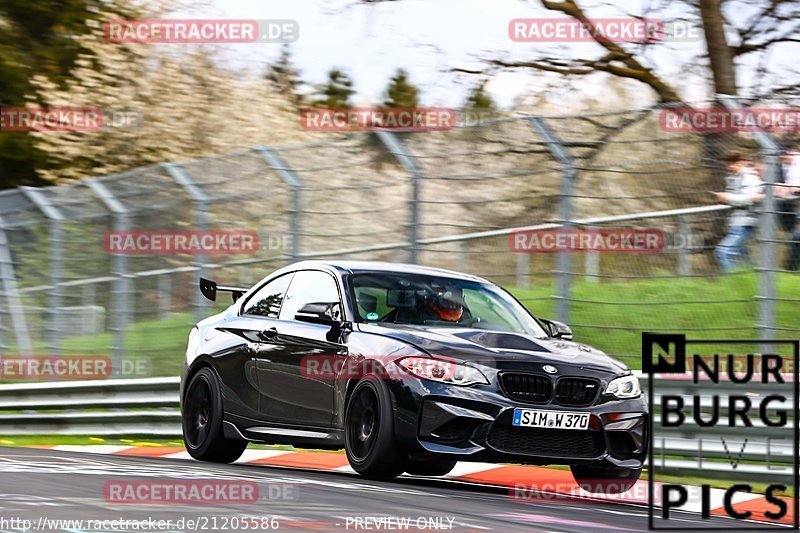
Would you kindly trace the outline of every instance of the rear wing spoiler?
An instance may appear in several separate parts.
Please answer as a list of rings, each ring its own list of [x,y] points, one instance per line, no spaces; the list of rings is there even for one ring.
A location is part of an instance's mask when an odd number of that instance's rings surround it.
[[[232,293],[232,298],[235,303],[248,289],[242,288],[223,286],[218,286],[216,282],[204,278],[200,278],[199,285],[201,293],[208,299],[212,301],[216,301],[217,292],[228,292]]]

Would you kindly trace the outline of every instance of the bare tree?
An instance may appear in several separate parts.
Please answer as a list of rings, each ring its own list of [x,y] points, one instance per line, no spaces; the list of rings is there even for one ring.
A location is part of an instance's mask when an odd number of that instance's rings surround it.
[[[704,38],[705,46],[695,61],[707,68],[714,92],[718,94],[738,95],[741,91],[737,75],[737,67],[744,64],[755,64],[764,71],[769,71],[770,54],[776,46],[800,43],[800,3],[795,0],[683,0],[677,1],[655,0],[646,4],[642,12],[624,14],[638,19],[659,18],[675,23],[691,25],[700,30]],[[619,2],[595,4],[589,9],[583,0],[532,0],[533,4],[565,15],[583,24],[599,47],[600,53],[593,57],[570,57],[547,55],[521,60],[511,60],[495,57],[483,57],[484,69],[454,68],[454,72],[481,74],[490,69],[535,70],[554,73],[569,77],[581,77],[599,72],[640,82],[652,90],[660,102],[676,104],[685,103],[679,89],[686,80],[659,72],[651,59],[655,48],[670,46],[668,40],[637,43],[621,43],[603,38],[589,11],[598,8],[619,7],[625,4]],[[784,85],[751,88],[751,92],[762,96],[791,92],[798,84],[794,78]],[[363,5],[397,0],[359,0]],[[764,83],[764,76],[753,76],[756,83]],[[738,14],[735,21],[726,16],[726,12]],[[682,13],[680,17],[675,16],[679,9]]]

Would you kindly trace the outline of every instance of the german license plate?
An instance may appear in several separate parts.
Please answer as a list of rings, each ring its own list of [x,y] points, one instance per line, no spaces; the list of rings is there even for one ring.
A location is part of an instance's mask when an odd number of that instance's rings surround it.
[[[512,425],[516,426],[559,429],[565,429],[584,430],[588,428],[590,414],[569,412],[526,409],[515,408]]]

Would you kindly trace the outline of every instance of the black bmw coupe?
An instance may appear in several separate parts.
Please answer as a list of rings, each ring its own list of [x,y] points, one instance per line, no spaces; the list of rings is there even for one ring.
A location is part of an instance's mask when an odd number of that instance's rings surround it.
[[[564,324],[535,317],[508,292],[483,278],[451,271],[403,264],[348,261],[304,261],[277,270],[249,289],[219,286],[211,280],[201,279],[200,290],[213,301],[221,291],[232,293],[233,304],[224,311],[199,322],[190,332],[181,385],[181,404],[185,445],[194,459],[229,463],[240,457],[249,442],[344,450],[353,469],[365,476],[390,479],[404,472],[428,476],[446,475],[460,461],[569,465],[577,482],[592,492],[624,492],[637,481],[646,455],[648,415],[638,379],[624,365],[592,347],[572,341],[572,331]]]

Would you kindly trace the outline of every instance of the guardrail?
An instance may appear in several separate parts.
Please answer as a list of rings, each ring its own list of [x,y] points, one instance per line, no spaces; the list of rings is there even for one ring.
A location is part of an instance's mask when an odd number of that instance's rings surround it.
[[[163,377],[157,378],[76,381],[70,382],[25,383],[0,385],[0,435],[70,435],[113,436],[132,435],[173,437],[182,435],[179,408],[179,377]]]
[[[51,383],[0,384],[0,435],[68,435],[177,437],[181,435],[178,385],[179,377],[103,380]],[[774,440],[743,439],[741,431],[724,426],[705,428],[687,422],[680,429],[657,428],[654,441],[654,461],[657,471],[672,475],[756,482],[778,481],[791,482],[793,474],[793,425],[790,417],[786,427],[765,429]],[[692,406],[693,394],[703,391],[687,379],[662,379],[658,381],[656,399],[666,394],[683,396],[687,410]],[[748,384],[748,395],[756,406],[758,399],[777,392],[774,384]],[[714,384],[714,393],[724,396],[727,392],[742,391],[720,384]],[[707,413],[712,401],[706,389],[706,396],[701,398],[701,410]],[[647,387],[647,379],[639,373],[643,387]],[[760,423],[754,421],[754,429],[758,431]],[[698,436],[702,436],[702,445],[698,445]],[[726,406],[720,411],[726,416]]]

